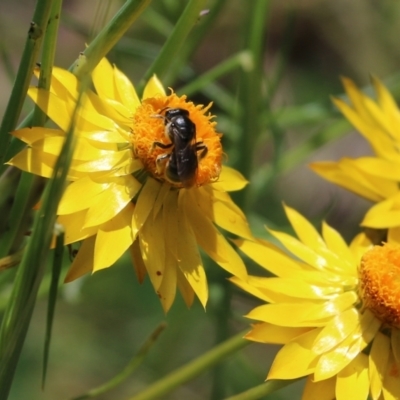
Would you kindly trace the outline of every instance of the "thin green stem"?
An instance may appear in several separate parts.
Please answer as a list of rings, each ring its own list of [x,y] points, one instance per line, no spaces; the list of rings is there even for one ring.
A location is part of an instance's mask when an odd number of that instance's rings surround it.
[[[207,2],[206,0],[190,0],[178,21],[174,29],[164,45],[161,51],[156,59],[146,72],[143,77],[138,86],[139,93],[142,91],[146,83],[153,74],[157,74],[162,81],[169,68],[174,61],[174,60],[178,55],[190,32],[198,20],[200,15],[201,10],[203,10]]]
[[[194,30],[190,36],[190,40],[185,43],[180,52],[179,56],[174,63],[173,68],[169,68],[163,81],[165,85],[172,85],[182,70],[182,68],[192,56],[197,49],[204,37],[206,35],[210,32],[211,28],[224,6],[227,0],[217,0],[207,2],[206,6],[209,8],[208,12],[202,19],[201,24]]]
[[[225,276],[220,276],[219,285],[221,289],[222,295],[214,313],[216,332],[216,344],[225,342],[229,336],[229,323],[231,316],[231,306],[232,288],[230,283],[226,280]],[[225,366],[222,362],[216,365],[213,371],[213,381],[211,399],[218,400],[224,398],[226,385],[224,383]]]
[[[44,186],[43,182],[43,178],[35,177],[30,174],[22,173],[22,174],[11,210],[9,220],[9,229],[2,238],[0,245],[0,258],[8,255],[13,245],[15,246],[16,238],[21,237],[21,231],[26,230],[26,219],[30,217],[30,211],[32,207],[38,200]],[[55,53],[61,8],[62,0],[54,0],[52,5],[46,30],[43,41],[42,59],[39,78],[38,87],[49,91]],[[43,126],[46,120],[46,114],[35,105],[33,117],[33,125],[38,126]]]
[[[127,30],[140,15],[149,4],[150,4],[151,0],[128,0],[118,12],[100,32],[89,46],[85,49],[81,55],[73,64],[70,68],[71,72],[75,74],[79,79],[90,73],[99,62],[114,46],[120,39]]]
[[[256,138],[260,131],[260,123],[259,119],[261,104],[262,57],[264,34],[267,25],[265,22],[268,9],[270,5],[270,0],[256,0],[251,8],[249,7],[249,14],[244,27],[245,32],[248,32],[246,40],[246,47],[251,53],[253,64],[251,69],[243,71],[240,83],[240,90],[239,94],[243,112],[241,117],[240,124],[242,131],[238,145],[240,149],[240,156],[235,167],[240,170],[247,179],[250,178],[253,166],[252,162]],[[246,210],[248,206],[248,190],[243,190],[235,194],[235,199],[242,209]]]
[[[132,24],[136,20],[146,7],[150,4],[151,0],[128,0],[113,18],[108,23],[71,66],[69,70],[81,79],[87,74],[89,74],[98,63],[113,47],[121,38]],[[19,141],[13,140],[6,157],[10,158],[20,151],[25,145]],[[20,129],[25,127],[32,126],[33,110],[21,123],[17,128]]]
[[[49,18],[43,42],[43,46],[38,87],[49,91],[50,86],[52,71],[56,49],[61,8],[62,0],[53,0],[53,2]],[[35,126],[44,126],[46,119],[45,113],[36,105],[34,109],[33,124]]]
[[[83,400],[96,397],[105,393],[114,388],[120,384],[124,381],[141,365],[148,353],[151,348],[153,347],[162,331],[166,328],[166,323],[161,323],[154,331],[149,337],[132,359],[129,363],[119,374],[109,381],[99,387],[95,388],[84,394],[80,396],[74,398],[73,400]]]
[[[239,67],[246,69],[251,65],[251,54],[247,51],[243,51],[225,60],[213,68],[209,70],[205,73],[179,89],[178,93],[184,94],[189,96],[205,87],[213,82],[219,78],[229,73]]]
[[[31,237],[23,256],[21,263],[18,268],[12,291],[4,315],[0,329],[0,399],[7,399],[11,386],[16,368],[32,315],[40,283],[44,274],[47,257],[50,247],[56,216],[57,207],[63,193],[68,170],[72,159],[74,144],[74,130],[75,120],[80,103],[82,92],[87,86],[87,82],[84,82],[74,111],[71,120],[71,125],[67,132],[65,141],[54,168],[52,178],[49,182],[44,193],[41,207],[36,214]]]
[[[257,386],[250,389],[237,395],[235,395],[225,399],[226,400],[255,400],[263,398],[263,397],[275,392],[286,386],[287,386],[299,380],[298,379],[294,380],[273,380],[269,381]]]
[[[45,32],[52,4],[52,0],[38,0],[35,9],[33,19],[31,23],[17,74],[15,81],[5,112],[3,120],[0,126],[0,166],[4,163],[11,137],[10,133],[15,129],[20,115],[32,74],[33,69],[38,55],[44,32]]]
[[[189,363],[161,379],[154,383],[149,388],[134,396],[129,400],[141,400],[160,399],[184,383],[194,378],[218,363],[228,356],[236,352],[251,343],[243,339],[244,334],[248,331],[238,334]]]

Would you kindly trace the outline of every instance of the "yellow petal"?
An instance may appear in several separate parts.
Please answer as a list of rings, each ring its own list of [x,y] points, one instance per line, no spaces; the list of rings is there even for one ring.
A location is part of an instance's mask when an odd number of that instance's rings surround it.
[[[324,178],[372,201],[380,201],[394,194],[397,190],[397,186],[395,182],[385,179],[379,178],[363,173],[357,166],[358,160],[343,158],[337,162],[319,162],[310,164],[310,168]]]
[[[133,243],[130,248],[130,253],[133,264],[139,283],[142,283],[147,273],[146,267],[143,261],[140,248],[139,241],[137,238]]]
[[[163,221],[160,213],[154,218],[147,218],[144,224],[139,231],[139,242],[143,261],[145,265],[150,279],[154,288],[157,293],[162,283],[165,266],[165,242],[164,237],[165,237]]]
[[[257,342],[273,344],[285,344],[294,339],[307,332],[311,330],[310,328],[302,328],[282,327],[266,323],[259,323],[253,325],[251,331],[245,335],[245,339],[251,340]]]
[[[187,191],[187,195],[191,196],[192,201],[196,202],[198,206],[208,218],[222,228],[229,232],[248,239],[253,239],[248,223],[244,216],[240,213],[235,212],[232,208],[226,205],[226,203],[219,201],[210,196],[208,192],[201,187]]]
[[[373,400],[378,399],[381,393],[382,389],[383,380],[386,372],[387,365],[389,357],[390,347],[390,339],[385,335],[379,332],[378,331],[372,343],[371,350],[369,356],[369,375],[371,390],[371,396]]]
[[[164,312],[168,312],[173,303],[176,294],[177,278],[177,260],[166,247],[165,252],[165,266],[161,284],[158,289],[157,293],[163,308]]]
[[[156,97],[162,96],[166,96],[165,90],[162,84],[159,80],[156,75],[153,75],[149,80],[146,85],[144,89],[143,95],[143,99],[151,98]]]
[[[260,241],[256,242],[240,239],[233,241],[239,249],[258,264],[275,275],[282,277],[291,277],[294,272],[301,271],[300,265],[280,249],[276,246],[269,242],[261,243]]]
[[[385,400],[396,400],[400,399],[400,387],[399,382],[400,380],[399,369],[398,365],[396,365],[392,353],[389,356],[388,368],[386,370],[383,387],[383,396]]]
[[[153,178],[148,177],[141,191],[139,196],[135,207],[134,216],[138,229],[140,230],[152,210],[157,197],[159,192],[161,188],[161,184]]]
[[[245,317],[282,326],[302,327],[309,326],[319,326],[326,325],[326,318],[332,317],[343,312],[352,306],[358,299],[357,295],[352,292],[346,292],[333,299],[322,303],[299,301],[295,303],[268,304],[259,306],[250,311]]]
[[[335,397],[335,390],[336,380],[337,379],[333,378],[318,382],[314,382],[311,375],[307,377],[305,388],[302,396],[302,400],[333,400]]]
[[[108,183],[108,188],[97,195],[93,200],[92,206],[88,210],[84,227],[87,227],[99,225],[111,219],[123,209],[133,198],[140,189],[142,185],[132,176],[127,174],[127,176],[112,178]]]
[[[180,233],[178,229],[177,219],[178,207],[178,191],[169,191],[167,196],[165,197],[163,205],[163,223],[165,235],[165,242],[166,246],[171,254],[175,257],[175,260],[178,260],[178,253],[177,246],[179,239]]]
[[[197,243],[192,230],[186,220],[184,212],[176,214],[179,233],[179,239],[177,244],[178,258],[178,264],[180,269],[198,297],[203,307],[205,307],[208,299],[208,288],[206,276],[200,255],[198,249]]]
[[[247,271],[241,259],[219,231],[215,227],[210,220],[209,220],[202,214],[201,210],[197,205],[192,203],[189,196],[182,195],[182,204],[189,223],[192,228],[198,243],[209,256],[223,268],[234,275],[245,280],[247,277]]]
[[[267,293],[261,288],[256,287],[256,286],[248,281],[251,279],[243,280],[242,280],[236,277],[232,277],[228,279],[236,285],[246,292],[266,302],[271,303],[269,302],[274,302],[275,299],[274,299]]]
[[[68,130],[71,123],[72,114],[71,113],[65,102],[52,93],[50,93],[42,89],[34,88],[30,87],[28,91],[28,94],[32,99],[41,109],[45,113],[64,131]]]
[[[164,207],[166,200],[167,197],[171,196],[172,191],[171,189],[171,185],[167,182],[161,183],[161,187],[157,195],[157,197],[154,203],[152,213],[153,218],[157,215],[160,210]],[[175,192],[172,196],[176,197],[177,198],[176,194]],[[175,209],[177,208],[177,204],[176,203]],[[175,211],[172,213],[175,214]],[[172,223],[175,224],[175,222]]]
[[[180,269],[177,269],[177,281],[180,293],[181,293],[187,307],[191,307],[193,303],[195,295],[193,289],[183,274]]]
[[[374,157],[361,157],[357,159],[357,166],[363,173],[383,179],[386,179],[396,181],[400,181],[400,165],[398,160],[387,160]]]
[[[68,95],[72,98],[76,100],[78,98],[79,90],[79,82],[76,76],[67,70],[57,67],[53,67],[52,71],[51,86],[51,91],[57,95],[58,97],[62,97]]]
[[[330,350],[340,343],[354,331],[359,321],[360,316],[358,312],[355,308],[351,308],[338,315],[327,324],[322,330],[319,336],[316,340],[313,346],[312,350],[317,354],[321,354]]]
[[[381,229],[395,227],[400,225],[400,192],[398,194],[386,200],[382,201],[371,208],[366,214],[361,224],[361,225],[369,227]]]
[[[132,114],[135,112],[136,108],[140,105],[140,101],[134,87],[131,82],[118,68],[114,66],[113,73],[114,71],[114,81],[119,100],[123,104],[129,109]]]
[[[316,285],[311,282],[309,282],[292,277],[293,278],[269,278],[265,279],[264,278],[262,288],[270,292],[275,292],[292,297],[294,303],[297,299],[314,300],[330,299],[333,295],[341,293],[344,290],[338,286]]]
[[[132,122],[131,118],[133,113],[124,105],[117,101],[113,99],[101,97],[98,96],[94,93],[89,91],[86,95],[85,100],[86,100],[83,104],[85,112],[89,112],[106,117],[127,129],[129,129]]]
[[[393,329],[391,332],[391,346],[394,357],[394,359],[398,366],[400,367],[400,330],[398,329]]]
[[[368,357],[361,352],[354,360],[341,371],[337,374],[336,395],[336,400],[367,400],[369,391],[368,364]]]
[[[65,138],[65,134],[62,130],[45,128],[41,127],[30,127],[17,130],[12,132],[12,135],[17,138],[29,145],[39,140],[42,140],[48,137],[57,136]]]
[[[379,104],[381,107],[387,118],[391,128],[390,132],[393,133],[393,137],[398,141],[400,137],[400,132],[399,128],[400,124],[400,113],[395,100],[385,86],[376,78],[372,76],[372,82],[374,86],[375,90],[377,94]]]
[[[131,149],[129,149],[116,152],[108,152],[94,159],[81,163],[78,165],[74,166],[74,170],[77,171],[91,173],[89,172],[106,171],[111,171],[119,168],[123,166],[127,166],[132,164],[133,157]]]
[[[316,230],[308,221],[308,220],[295,210],[285,205],[284,206],[285,212],[292,226],[302,243],[318,252],[322,248],[320,247],[325,247],[325,243],[319,234]]]
[[[327,246],[333,253],[337,255],[340,260],[342,261],[341,266],[346,270],[353,272],[355,271],[357,264],[352,252],[340,234],[335,230],[324,222],[322,227],[322,231],[325,242]]]
[[[67,244],[73,243],[87,238],[94,235],[97,231],[98,227],[83,228],[83,227],[87,212],[87,210],[83,210],[71,214],[59,216],[57,222],[64,226],[65,232],[64,243]]]
[[[248,183],[248,182],[239,171],[236,170],[227,166],[222,166],[221,172],[219,178],[217,182],[212,183],[212,187],[216,190],[223,191],[235,191],[243,189]]]
[[[352,361],[372,340],[381,326],[381,322],[376,318],[367,310],[366,310],[359,320],[359,324],[356,328],[354,332],[345,339],[334,349],[322,355],[319,359],[314,373],[314,377],[316,381],[327,379],[335,375]]]
[[[294,339],[282,347],[276,356],[274,360],[268,375],[268,379],[294,379],[308,375],[313,372],[315,365],[315,361],[317,357],[311,350],[313,342],[320,332],[320,329],[313,329]]]
[[[56,156],[45,153],[41,150],[29,148],[25,148],[10,160],[6,163],[9,165],[12,165],[24,171],[47,178],[51,178],[53,173],[53,167],[56,161]]]
[[[75,213],[75,212],[87,209],[93,204],[94,199],[98,194],[107,189],[109,185],[106,183],[98,183],[93,181],[87,176],[86,176],[68,185],[65,191],[61,200],[57,211],[58,215],[62,215]],[[80,201],[76,201],[77,198]],[[84,196],[81,195],[84,193]]]
[[[275,237],[292,253],[297,257],[306,263],[318,270],[334,270],[338,268],[333,264],[329,264],[326,259],[296,239],[292,236],[282,232],[274,231],[269,229],[269,232]]]
[[[128,203],[124,209],[100,227],[97,234],[95,246],[94,261],[93,271],[97,271],[109,267],[117,261],[129,247],[133,243],[134,239],[132,234],[131,223],[134,205],[132,203]]]
[[[67,101],[58,97],[52,93],[45,91],[46,90],[30,87],[28,93],[32,99],[63,131],[67,131],[72,122],[71,120],[76,104],[74,101]],[[116,124],[110,119],[96,112],[80,107],[77,113],[75,123],[75,129],[86,131],[95,130],[108,130],[110,131],[116,129]]]
[[[362,257],[365,252],[372,248],[372,244],[371,242],[365,234],[366,233],[362,232],[354,237],[349,247],[354,256],[355,261],[356,260],[361,260]]]
[[[94,244],[95,246],[95,235],[86,239],[82,244],[69,270],[65,279],[65,283],[70,282],[93,270]]]
[[[400,226],[396,227],[390,228],[387,230],[387,242],[390,243],[395,243],[400,244]]]
[[[97,93],[99,97],[104,98],[116,99],[115,86],[113,76],[113,67],[109,62],[104,56],[94,69],[92,73],[92,79]]]

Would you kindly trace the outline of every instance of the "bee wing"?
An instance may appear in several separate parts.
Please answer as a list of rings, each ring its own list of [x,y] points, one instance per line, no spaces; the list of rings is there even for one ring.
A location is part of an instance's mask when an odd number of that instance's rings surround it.
[[[176,159],[178,176],[184,187],[188,188],[194,185],[196,178],[196,174],[198,166],[198,161],[196,149],[192,142],[184,142],[179,139],[175,142]]]

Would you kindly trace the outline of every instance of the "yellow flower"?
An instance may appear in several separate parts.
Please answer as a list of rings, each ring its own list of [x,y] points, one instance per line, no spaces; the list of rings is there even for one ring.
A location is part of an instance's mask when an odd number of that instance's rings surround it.
[[[395,241],[400,242],[400,193],[399,189],[400,177],[400,112],[393,98],[383,84],[377,79],[372,79],[377,96],[376,102],[361,92],[351,80],[344,78],[343,82],[350,104],[340,99],[333,99],[334,103],[350,122],[369,142],[376,155],[375,157],[363,157],[356,159],[344,158],[337,162],[318,162],[311,164],[311,168],[321,176],[374,202],[378,203],[370,209],[362,222],[363,226],[379,229],[389,228],[389,241]]]
[[[72,183],[67,187],[58,209],[59,223],[65,226],[66,244],[83,241],[65,281],[71,281],[89,272],[93,272],[112,266],[129,248],[138,278],[142,282],[147,272],[164,309],[168,310],[172,304],[178,287],[187,304],[191,304],[195,294],[205,307],[208,296],[207,282],[198,245],[219,265],[233,275],[246,279],[247,273],[243,262],[215,225],[241,237],[252,238],[243,212],[232,201],[227,192],[241,189],[248,183],[236,170],[221,166],[222,146],[208,107],[197,106],[172,92],[169,96],[155,76],[146,84],[141,102],[132,84],[122,72],[103,59],[93,72],[92,77],[95,92],[87,91],[84,95],[75,126],[76,146],[68,178]],[[72,117],[79,91],[79,83],[74,75],[63,69],[54,68],[50,93],[37,88],[29,88],[29,95],[60,129],[29,128],[14,132],[15,136],[29,145],[8,163],[23,170],[46,177],[50,177]],[[189,129],[180,139],[172,134],[179,135],[185,127]],[[177,174],[183,169],[186,175]]]
[[[247,282],[235,277],[230,279],[241,288],[268,303],[254,308],[246,317],[259,321],[245,337],[250,340],[263,343],[282,344],[269,372],[268,379],[294,379],[307,376],[307,382],[302,400],[316,399],[321,400],[367,400],[369,392],[373,399],[395,400],[400,398],[400,244],[388,244],[373,247],[364,234],[358,235],[348,247],[339,233],[324,223],[321,236],[307,220],[293,209],[286,207],[286,213],[298,238],[278,231],[269,231],[283,246],[287,252],[270,243],[261,240],[257,242],[240,239],[235,242],[243,252],[275,276],[271,277],[249,276]]]

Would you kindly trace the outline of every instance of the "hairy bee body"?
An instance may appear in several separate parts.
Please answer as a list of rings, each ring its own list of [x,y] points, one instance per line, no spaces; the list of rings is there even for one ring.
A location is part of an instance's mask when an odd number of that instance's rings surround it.
[[[192,187],[195,183],[199,160],[205,156],[208,150],[206,145],[202,142],[196,142],[196,126],[189,117],[189,111],[179,108],[170,108],[162,110],[160,116],[164,119],[166,136],[172,143],[166,144],[159,142],[154,142],[153,147],[159,147],[165,149],[170,149],[170,151],[159,155],[156,160],[158,172],[164,170],[164,174],[167,180],[175,184],[179,184],[186,188]]]

